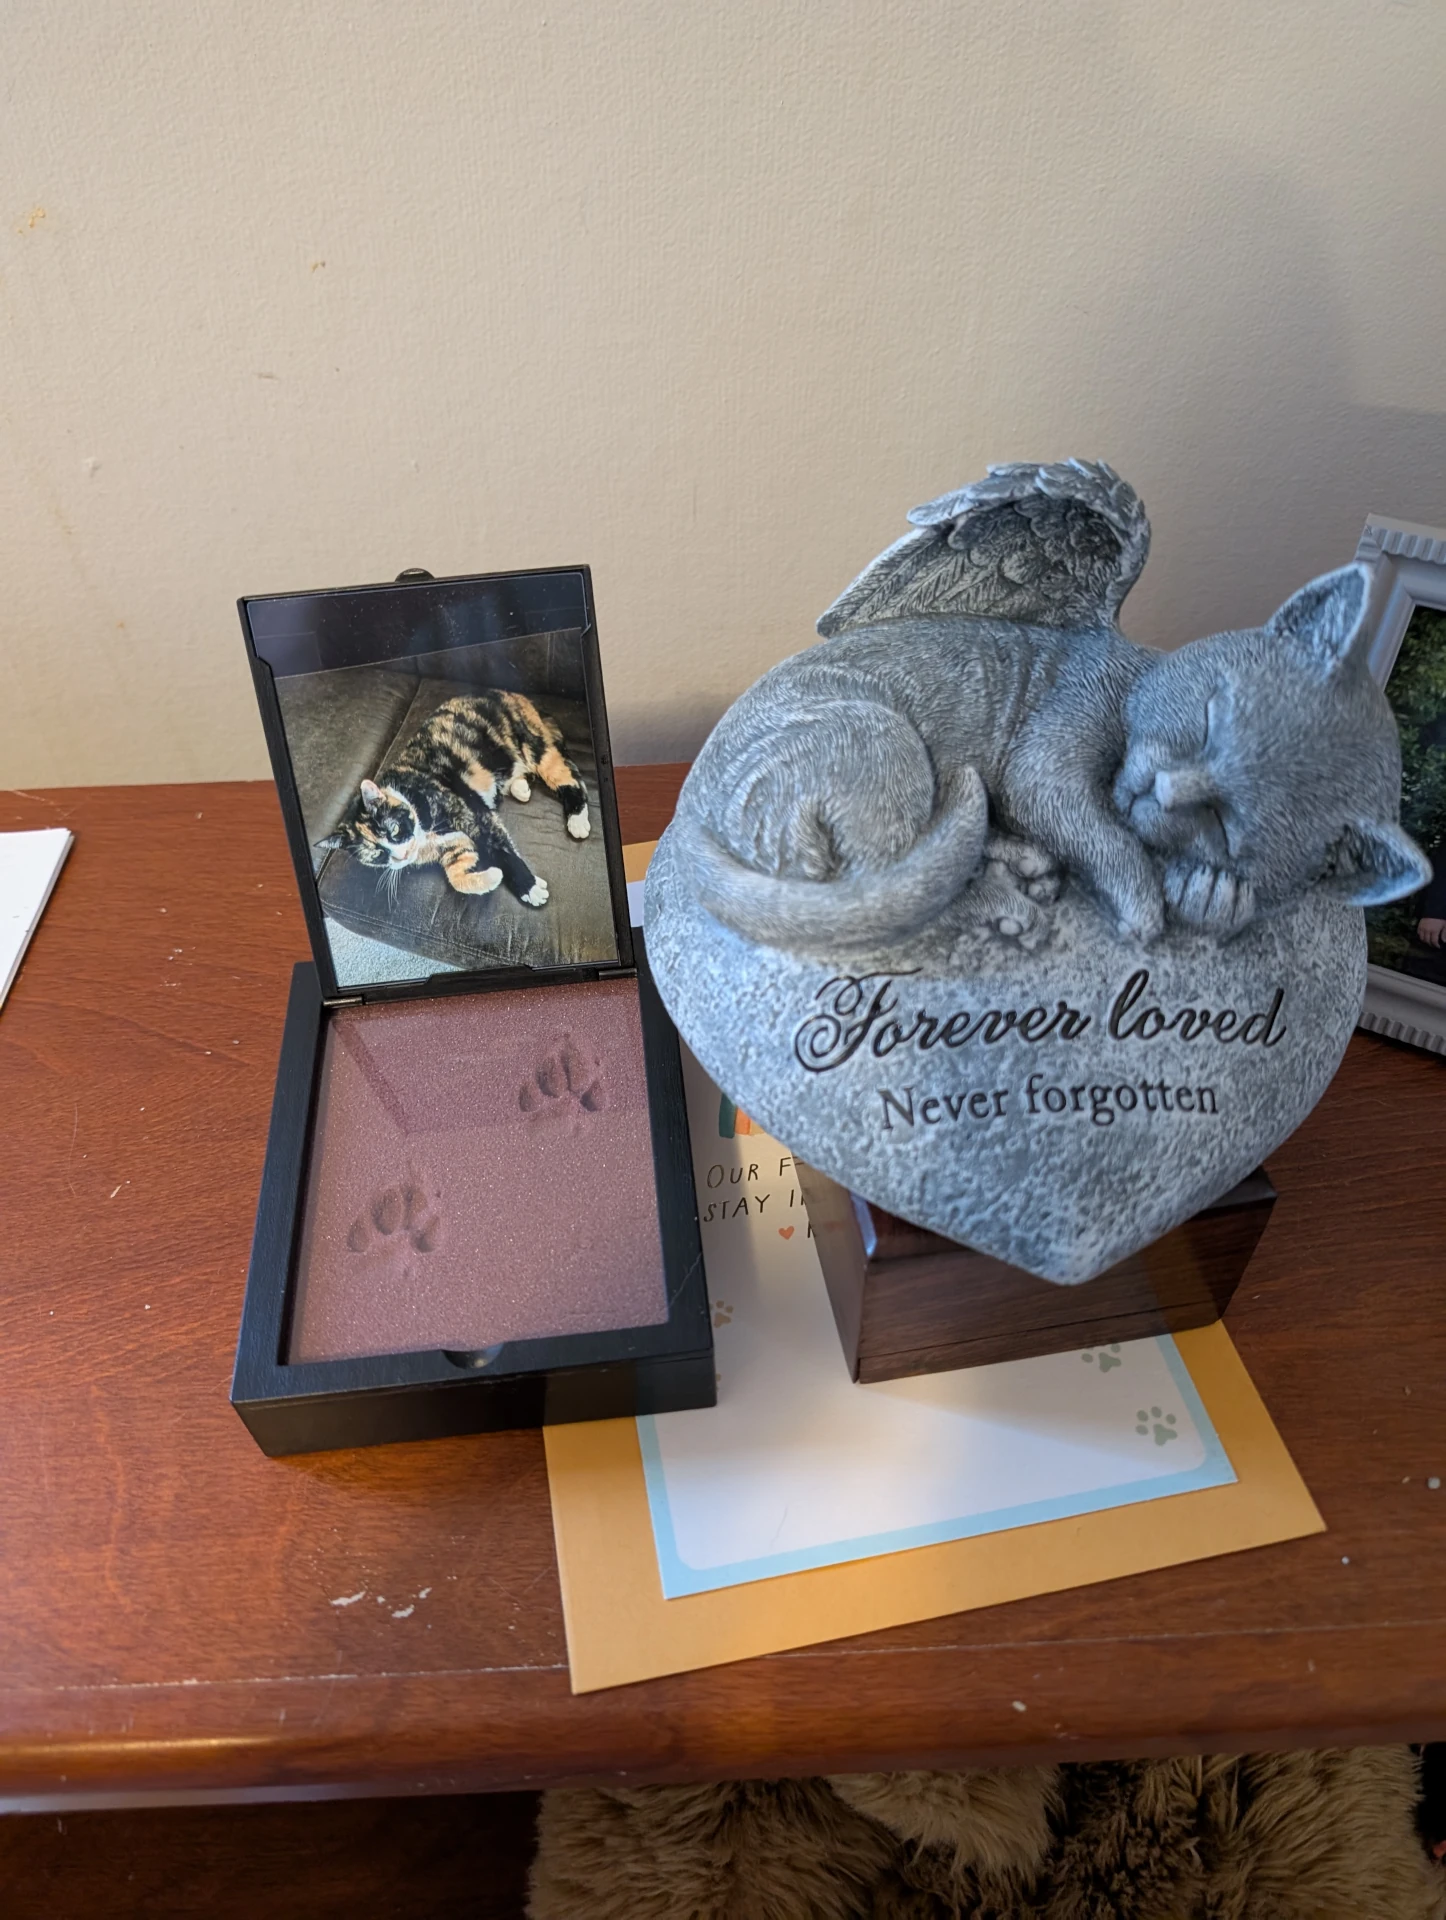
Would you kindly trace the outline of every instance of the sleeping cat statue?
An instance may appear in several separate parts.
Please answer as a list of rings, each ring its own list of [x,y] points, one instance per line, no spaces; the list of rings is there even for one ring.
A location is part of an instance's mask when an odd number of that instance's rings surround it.
[[[703,905],[729,927],[776,946],[839,950],[918,930],[969,890],[1000,933],[1034,943],[1061,877],[1070,876],[1104,905],[1123,936],[1149,946],[1170,919],[1221,940],[1315,888],[1362,906],[1415,892],[1429,876],[1422,854],[1399,829],[1400,757],[1394,716],[1367,670],[1361,638],[1369,581],[1353,564],[1304,586],[1260,629],[1220,634],[1163,654],[1126,641],[1115,619],[1147,556],[1149,527],[1136,494],[1105,465],[996,466],[985,481],[914,510],[918,529],[885,552],[817,623],[826,642],[775,667],[732,707],[705,745],[682,791],[676,831]]]
[[[1229,1190],[1298,1124],[1332,1076],[1358,1016],[1366,976],[1362,907],[1413,893],[1430,877],[1424,856],[1399,827],[1400,750],[1392,712],[1366,667],[1368,572],[1353,564],[1305,585],[1259,628],[1217,634],[1165,653],[1126,641],[1116,615],[1145,562],[1150,530],[1137,495],[1107,465],[1075,462],[991,467],[986,479],[910,513],[914,530],[877,558],[817,622],[824,641],[769,671],[729,709],[700,752],[646,879],[645,922],[651,968],[683,1037],[726,1094],[799,1157],[886,1209],[1055,1281],[1087,1280]]]

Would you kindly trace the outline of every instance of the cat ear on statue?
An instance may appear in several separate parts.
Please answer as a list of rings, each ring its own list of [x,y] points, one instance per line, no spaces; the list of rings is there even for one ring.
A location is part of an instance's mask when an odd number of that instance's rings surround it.
[[[1413,840],[1397,826],[1387,822],[1358,820],[1349,823],[1332,853],[1330,869],[1321,882],[1321,888],[1346,904],[1361,906],[1377,905],[1408,896],[1423,888],[1432,878],[1431,864]]]
[[[360,782],[360,792],[363,803],[369,813],[375,813],[382,800],[382,792],[378,785],[367,777]]]
[[[1370,589],[1370,576],[1364,565],[1352,564],[1315,579],[1297,591],[1267,622],[1265,632],[1293,639],[1305,647],[1326,677],[1337,670],[1351,655],[1362,636]]]

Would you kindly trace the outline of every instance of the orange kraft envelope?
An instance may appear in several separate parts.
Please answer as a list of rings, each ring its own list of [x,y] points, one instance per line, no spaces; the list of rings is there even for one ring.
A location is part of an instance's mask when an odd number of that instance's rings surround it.
[[[1323,1521],[1222,1325],[1175,1335],[1175,1343],[1238,1477],[1233,1484],[668,1600],[662,1595],[636,1425],[632,1419],[549,1427],[544,1433],[573,1690],[586,1692],[1144,1572],[1324,1531]],[[651,845],[625,849],[628,879],[640,879],[652,850]]]

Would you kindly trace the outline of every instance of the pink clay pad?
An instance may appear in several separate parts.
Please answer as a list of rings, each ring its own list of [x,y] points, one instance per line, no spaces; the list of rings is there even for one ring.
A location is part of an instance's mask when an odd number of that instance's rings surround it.
[[[288,1360],[301,1362],[436,1349],[472,1351],[504,1342],[661,1324],[667,1315],[639,1006],[635,983],[621,979],[339,1009],[328,1023],[308,1175]]]

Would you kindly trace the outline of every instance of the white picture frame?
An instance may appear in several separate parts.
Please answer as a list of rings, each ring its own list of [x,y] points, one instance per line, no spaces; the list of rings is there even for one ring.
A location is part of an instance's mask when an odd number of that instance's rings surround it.
[[[1368,667],[1389,698],[1389,681],[1413,616],[1420,606],[1446,612],[1446,531],[1373,514],[1368,517],[1354,557],[1371,568],[1373,584],[1366,618],[1369,632]],[[1359,1025],[1367,1030],[1446,1056],[1446,987],[1390,966],[1369,963],[1365,1001]],[[1429,847],[1425,850],[1440,867],[1444,855]]]

